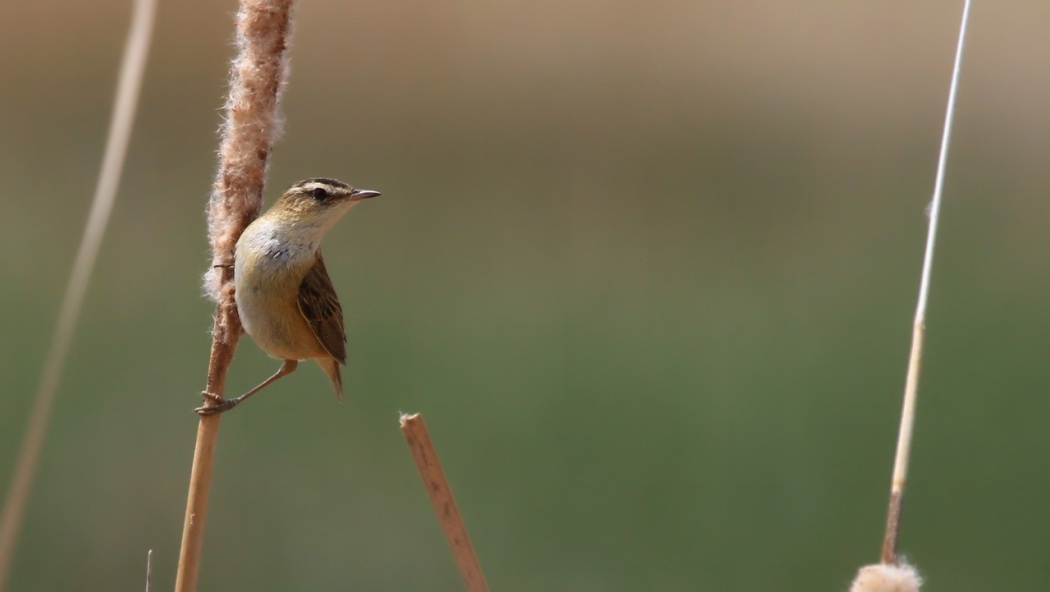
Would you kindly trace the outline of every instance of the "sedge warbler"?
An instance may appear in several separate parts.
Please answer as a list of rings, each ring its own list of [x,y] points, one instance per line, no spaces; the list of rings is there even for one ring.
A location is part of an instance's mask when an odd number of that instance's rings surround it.
[[[342,399],[342,385],[339,365],[346,361],[345,334],[341,306],[319,249],[322,238],[331,227],[356,204],[365,199],[381,195],[376,191],[356,189],[340,181],[326,178],[310,178],[294,184],[274,204],[270,209],[247,227],[236,244],[234,268],[235,299],[240,319],[245,330],[265,353],[284,362],[276,373],[251,390],[233,399],[225,399],[214,393],[202,393],[214,403],[195,409],[200,415],[212,415],[229,410],[271,383],[295,370],[300,360],[314,359],[328,376],[338,397]]]

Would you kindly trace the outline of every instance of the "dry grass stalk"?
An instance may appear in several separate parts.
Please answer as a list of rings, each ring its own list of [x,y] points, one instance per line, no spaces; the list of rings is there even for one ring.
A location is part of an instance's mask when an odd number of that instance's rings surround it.
[[[420,414],[407,415],[403,414],[400,419],[401,428],[435,511],[465,583],[468,592],[488,592],[488,586],[447,480],[426,428],[423,418]]]
[[[260,213],[269,153],[280,132],[279,102],[287,77],[287,51],[291,33],[293,0],[242,0],[236,19],[238,53],[231,65],[230,87],[221,134],[219,171],[208,206],[208,232],[213,255],[211,267],[205,277],[205,291],[217,303],[206,389],[212,393],[223,395],[227,370],[242,332],[233,295],[232,267],[235,243],[246,226]],[[176,584],[177,592],[195,591],[201,555],[206,514],[220,415],[200,417],[189,487]],[[206,406],[215,403],[206,398]]]
[[[881,552],[881,563],[888,565],[898,563],[897,553],[900,523],[903,506],[914,424],[925,332],[925,319],[938,225],[943,193],[943,186],[951,135],[957,92],[970,9],[970,0],[965,0],[950,85],[932,201],[929,210],[929,224],[917,305],[913,325],[912,343],[908,366],[887,518],[886,529]]]
[[[55,398],[89,282],[114,204],[132,129],[155,19],[155,0],[136,0],[123,56],[106,147],[91,208],[46,358],[24,438],[15,465],[15,470],[0,520],[0,591],[4,588],[48,425]]]

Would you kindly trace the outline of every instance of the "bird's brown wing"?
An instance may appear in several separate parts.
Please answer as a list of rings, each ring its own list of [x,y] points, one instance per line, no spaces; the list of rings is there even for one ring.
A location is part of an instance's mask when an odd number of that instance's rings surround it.
[[[318,251],[316,263],[305,276],[300,286],[298,296],[298,307],[322,346],[332,357],[344,365],[346,358],[345,342],[346,338],[341,307],[333,285],[326,270],[320,251]]]

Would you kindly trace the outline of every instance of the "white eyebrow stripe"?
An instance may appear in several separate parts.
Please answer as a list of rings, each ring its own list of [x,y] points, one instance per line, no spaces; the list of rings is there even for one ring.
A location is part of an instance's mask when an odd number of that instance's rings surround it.
[[[300,182],[293,186],[291,189],[307,193],[317,189],[323,189],[332,193],[338,194],[343,192],[352,190],[351,187],[340,181],[325,179],[309,179]]]

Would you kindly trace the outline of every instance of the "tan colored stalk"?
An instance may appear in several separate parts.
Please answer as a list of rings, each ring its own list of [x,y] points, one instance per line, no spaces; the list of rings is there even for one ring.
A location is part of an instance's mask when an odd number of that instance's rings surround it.
[[[90,212],[62,303],[33,404],[26,432],[15,465],[15,470],[0,520],[0,590],[3,590],[14,553],[16,541],[29,497],[55,399],[89,282],[114,204],[133,125],[155,18],[155,0],[136,0],[122,60],[106,147]]]
[[[280,132],[279,103],[287,75],[287,51],[291,33],[293,0],[242,0],[236,19],[238,53],[231,65],[230,86],[221,133],[219,169],[208,207],[208,228],[212,254],[212,265],[205,277],[205,290],[217,303],[207,378],[206,391],[220,395],[224,392],[226,374],[242,330],[233,296],[232,268],[235,244],[244,229],[260,213],[269,153]],[[208,498],[221,415],[200,417],[191,473],[175,588],[177,592],[192,592],[196,587],[201,557]],[[215,403],[206,398],[206,406]]]
[[[468,592],[488,592],[488,586],[447,480],[426,428],[423,418],[420,414],[407,415],[403,414],[400,419],[401,429],[425,486],[429,497],[465,583]]]

